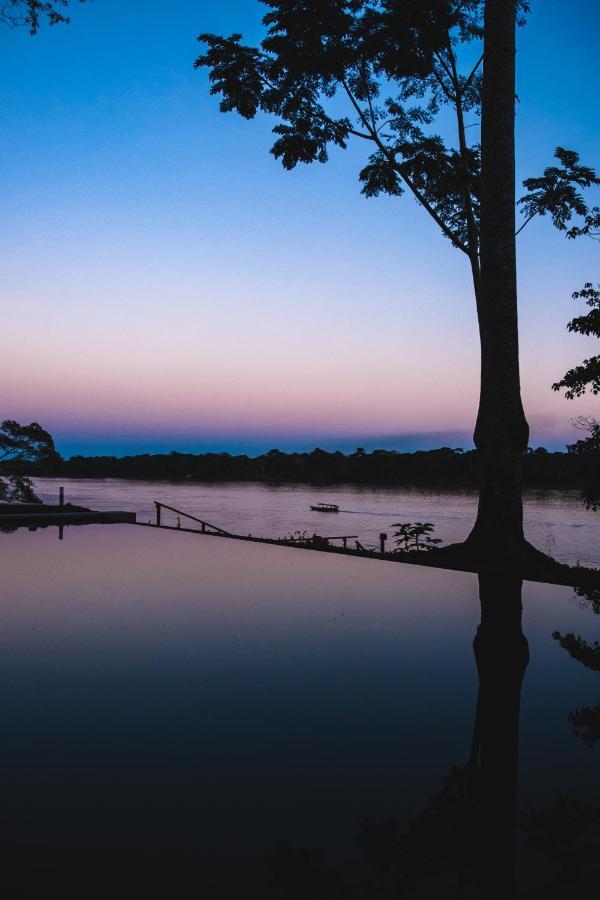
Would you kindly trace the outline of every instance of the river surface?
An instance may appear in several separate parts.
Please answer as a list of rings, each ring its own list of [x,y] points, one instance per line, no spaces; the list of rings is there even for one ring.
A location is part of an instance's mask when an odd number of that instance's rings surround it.
[[[394,546],[394,522],[433,522],[436,536],[446,544],[463,540],[469,532],[476,516],[477,494],[471,491],[412,488],[367,487],[351,485],[316,486],[300,484],[214,483],[207,484],[155,481],[64,479],[36,479],[36,485],[42,500],[57,503],[59,485],[64,485],[66,500],[100,510],[127,510],[137,512],[140,521],[154,521],[154,501],[159,501],[206,520],[228,531],[267,537],[281,537],[297,532],[327,536],[355,535],[365,547],[378,547],[380,532],[388,535],[388,549]],[[585,510],[577,491],[526,491],[524,502],[525,533],[536,547],[565,563],[600,566],[600,515]],[[338,514],[313,513],[309,507],[320,502],[337,503],[341,509]],[[164,523],[176,524],[177,515],[163,512]],[[181,525],[193,524],[180,517]]]

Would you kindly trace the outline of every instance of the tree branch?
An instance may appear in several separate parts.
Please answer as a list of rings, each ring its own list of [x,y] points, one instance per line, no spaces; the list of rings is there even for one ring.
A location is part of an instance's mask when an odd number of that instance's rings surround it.
[[[484,54],[482,53],[479,58],[466,80],[462,90],[463,93],[470,85],[477,71],[484,59]]]
[[[442,67],[450,79],[452,80],[452,72],[448,67],[440,51],[435,51],[434,54],[440,63]]]
[[[432,71],[435,78],[448,100],[452,103],[456,103],[456,98],[448,89],[442,77],[434,65]]]
[[[535,211],[527,217],[527,218],[520,227],[516,230],[515,235],[515,237],[519,235],[521,232],[526,226],[538,213],[539,212]]]
[[[372,103],[370,93],[368,82],[364,69],[364,63],[363,66],[363,77],[370,113],[373,131],[377,130],[376,120]]]
[[[464,118],[462,103],[462,98],[455,58],[450,46],[449,55],[451,65],[452,77],[456,95],[455,110],[457,121],[457,125],[461,163],[464,179],[464,193],[465,213],[467,224],[469,254],[472,270],[475,293],[478,299],[480,277],[479,246],[478,233],[469,182],[470,176],[467,160],[467,147]]]
[[[379,149],[385,156],[390,164],[402,179],[418,201],[435,221],[448,239],[471,259],[469,248],[463,244],[457,236],[444,222],[432,206],[422,194],[410,178],[403,170],[402,165],[397,162],[393,151],[382,142],[377,132],[371,128],[366,116],[350,90],[346,81],[342,79],[341,83],[364,126]]]

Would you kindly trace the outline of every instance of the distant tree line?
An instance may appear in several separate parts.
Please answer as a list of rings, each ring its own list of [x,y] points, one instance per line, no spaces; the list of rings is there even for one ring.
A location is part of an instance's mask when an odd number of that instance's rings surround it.
[[[287,453],[274,449],[256,457],[218,453],[191,454],[176,452],[119,457],[107,456],[90,457],[76,456],[64,461],[57,455],[29,466],[28,474],[78,478],[111,478],[215,482],[224,481],[302,482],[307,483],[346,483],[390,485],[411,484],[425,486],[476,487],[479,475],[479,455],[477,451],[446,448],[427,451],[402,452],[379,449],[369,453],[360,448],[351,454],[330,452],[317,448],[311,452]],[[565,452],[550,452],[542,448],[528,449],[524,455],[524,478],[527,486],[560,487],[582,489],[596,479],[600,470],[600,448],[590,450],[579,441]]]

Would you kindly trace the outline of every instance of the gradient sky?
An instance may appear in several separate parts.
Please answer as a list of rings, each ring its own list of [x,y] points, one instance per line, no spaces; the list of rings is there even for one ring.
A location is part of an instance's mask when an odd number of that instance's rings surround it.
[[[178,0],[174,3],[96,0],[71,12],[71,25],[46,29],[33,39],[23,30],[0,30],[2,221],[1,235],[2,337],[0,360],[0,418],[41,421],[55,436],[61,452],[126,452],[165,449],[263,450],[269,447],[354,446],[468,446],[478,403],[478,338],[467,260],[443,239],[425,213],[409,198],[366,200],[360,194],[356,175],[365,157],[364,145],[332,152],[330,162],[285,172],[269,153],[272,122],[262,116],[251,122],[218,113],[218,101],[208,94],[206,73],[193,71],[197,33],[242,31],[249,42],[258,40],[263,7],[254,0]],[[600,21],[598,0],[535,0],[528,27],[519,34],[518,170],[521,178],[541,173],[558,144],[578,150],[587,164],[600,166],[600,122],[597,98],[597,39]],[[574,436],[569,420],[580,413],[599,414],[597,397],[569,402],[549,389],[568,367],[597,351],[597,342],[566,333],[566,321],[580,310],[569,296],[587,280],[600,280],[600,246],[590,241],[569,242],[544,220],[530,224],[518,240],[523,390],[533,446],[561,447]]]

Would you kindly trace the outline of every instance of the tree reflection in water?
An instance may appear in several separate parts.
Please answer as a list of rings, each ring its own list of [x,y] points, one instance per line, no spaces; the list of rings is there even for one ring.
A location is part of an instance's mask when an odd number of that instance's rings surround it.
[[[552,636],[571,657],[593,671],[600,672],[600,642],[589,643],[572,633],[564,634],[558,631],[554,631]],[[586,745],[590,749],[600,741],[600,703],[592,706],[584,706],[569,714],[568,718],[573,728],[574,734],[582,739]],[[600,591],[575,588],[575,594],[579,606],[583,609],[589,609],[596,615],[600,614]]]
[[[583,864],[597,862],[600,857],[597,836],[600,810],[569,797],[559,797],[549,810],[537,809],[524,802],[525,811],[518,815],[518,741],[521,689],[529,658],[528,642],[522,631],[522,580],[509,573],[479,574],[481,620],[473,644],[479,684],[470,757],[464,765],[453,767],[444,778],[440,790],[404,830],[396,820],[378,821],[366,818],[359,823],[357,841],[369,873],[367,877],[351,883],[340,870],[329,868],[318,850],[295,849],[282,841],[267,857],[272,892],[282,900],[338,900],[434,897],[494,900],[517,898],[516,863],[517,825],[524,836],[526,848],[536,853],[546,866],[551,865],[560,881],[576,879]],[[598,707],[588,713],[587,707],[572,715],[572,722],[588,743],[598,737]],[[569,652],[589,666],[590,658],[596,659],[597,648],[567,634]]]
[[[552,636],[570,655],[574,659],[582,663],[586,668],[600,672],[600,645],[597,641],[589,643],[572,633],[563,634],[558,631],[554,631]],[[574,734],[582,739],[590,749],[600,740],[600,703],[593,706],[584,706],[569,714],[568,718],[573,728]],[[596,615],[600,614],[600,591],[575,588],[575,596],[581,609],[589,609]]]

